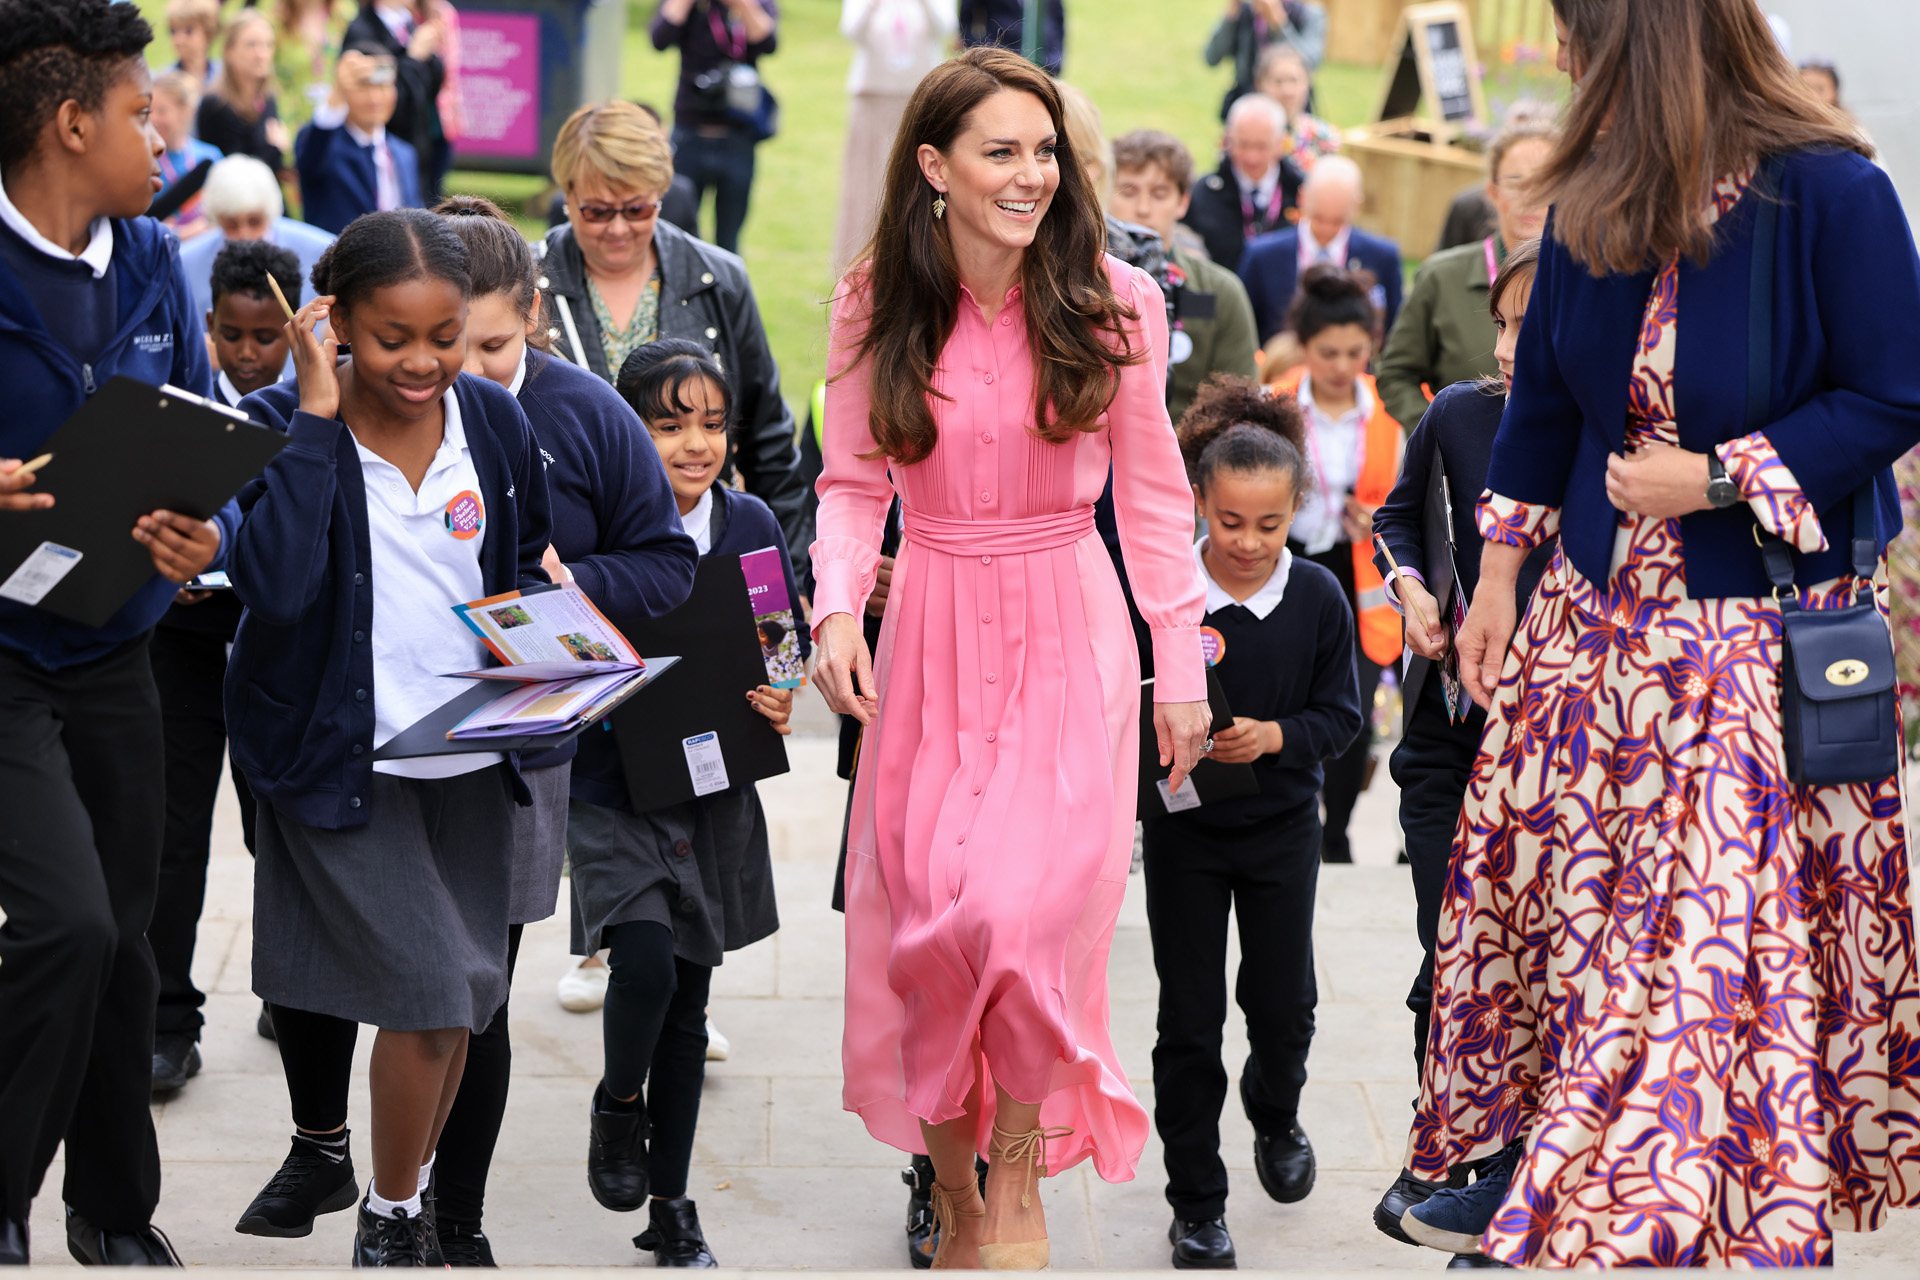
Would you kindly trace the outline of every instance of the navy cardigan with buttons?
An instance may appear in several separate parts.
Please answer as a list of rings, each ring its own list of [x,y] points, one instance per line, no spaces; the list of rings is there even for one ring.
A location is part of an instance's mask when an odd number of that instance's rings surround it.
[[[1886,174],[1858,154],[1823,149],[1786,156],[1780,184],[1772,307],[1771,395],[1763,432],[1817,511],[1830,550],[1797,558],[1796,582],[1808,586],[1847,572],[1852,524],[1849,497],[1865,481],[1876,485],[1879,546],[1884,549],[1902,525],[1890,464],[1920,443],[1920,263],[1904,212]],[[1594,584],[1607,581],[1619,513],[1605,493],[1607,459],[1624,451],[1629,380],[1654,273],[1591,275],[1554,238],[1552,216],[1518,345],[1513,386],[1491,456],[1487,486],[1508,499],[1561,508],[1561,542],[1572,565]],[[1680,267],[1673,401],[1681,447],[1696,453],[1744,436],[1753,213],[1763,194],[1751,189],[1721,222],[1715,250],[1706,265],[1683,260]],[[1770,591],[1746,503],[1681,518],[1686,584],[1690,598],[1759,597]]]
[[[292,441],[239,497],[245,516],[234,542],[228,570],[245,609],[225,677],[225,708],[234,757],[256,796],[293,821],[323,829],[353,828],[369,822],[375,716],[371,630],[374,624],[368,517],[363,475],[353,437],[342,421],[299,412],[299,387],[287,381],[248,396],[242,405],[255,420],[288,432]],[[482,537],[481,569],[488,595],[549,582],[540,563],[551,536],[548,491],[527,419],[516,399],[496,383],[462,373],[453,385],[487,517]]]

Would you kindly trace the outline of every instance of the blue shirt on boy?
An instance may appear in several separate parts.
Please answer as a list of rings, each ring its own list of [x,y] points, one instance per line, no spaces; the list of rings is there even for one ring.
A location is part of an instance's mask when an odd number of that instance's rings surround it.
[[[0,457],[27,458],[105,382],[121,374],[152,385],[167,383],[205,397],[213,393],[202,318],[191,304],[174,237],[150,219],[99,219],[93,226],[89,245],[77,257],[47,240],[25,219],[0,186],[0,382],[7,386],[8,412],[0,417]],[[177,585],[158,574],[102,627],[91,627],[0,599],[0,643],[49,671],[97,659],[153,626],[177,594]],[[238,508],[229,502],[216,516],[223,540],[211,568],[221,568],[239,521]]]

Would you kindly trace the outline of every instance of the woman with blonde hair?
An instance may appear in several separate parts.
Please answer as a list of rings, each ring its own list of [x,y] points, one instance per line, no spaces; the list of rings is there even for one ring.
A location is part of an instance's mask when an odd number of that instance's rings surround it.
[[[815,564],[816,679],[831,708],[867,725],[848,830],[845,1102],[883,1142],[932,1156],[941,1243],[933,1267],[1044,1268],[1050,1251],[1035,1180],[1089,1158],[1107,1180],[1131,1178],[1147,1135],[1147,1117],[1128,1085],[1108,1033],[1105,961],[1131,858],[1140,688],[1135,636],[1092,512],[1110,471],[1135,598],[1153,633],[1158,754],[1177,790],[1204,746],[1208,722],[1198,626],[1204,597],[1191,553],[1193,506],[1164,399],[1168,333],[1160,291],[1144,273],[1104,256],[1099,205],[1065,130],[1059,91],[1047,74],[1007,50],[979,46],[934,70],[917,87],[896,138],[873,248],[842,283],[833,311]],[[881,527],[896,491],[902,503],[906,547],[896,562],[876,659],[858,622],[876,582]],[[973,1177],[976,1152],[990,1159],[984,1201]]]
[[[291,140],[279,116],[274,60],[276,36],[272,21],[257,9],[243,9],[230,20],[224,32],[220,70],[200,102],[196,116],[198,137],[228,155],[245,154],[261,160],[279,173],[285,169],[285,152]]]
[[[1882,558],[1900,522],[1889,465],[1920,442],[1920,264],[1898,196],[1849,122],[1806,91],[1752,0],[1553,0],[1563,63],[1580,89],[1537,180],[1552,206],[1480,510],[1480,585],[1456,642],[1463,686],[1490,715],[1458,825],[1438,926],[1433,1019],[1408,1171],[1431,1182],[1478,1158],[1480,1181],[1407,1208],[1400,1226],[1419,1243],[1530,1267],[1831,1265],[1834,1230],[1874,1231],[1892,1208],[1920,1205],[1920,998]],[[1529,550],[1558,531],[1559,546],[1517,635],[1514,583]]]

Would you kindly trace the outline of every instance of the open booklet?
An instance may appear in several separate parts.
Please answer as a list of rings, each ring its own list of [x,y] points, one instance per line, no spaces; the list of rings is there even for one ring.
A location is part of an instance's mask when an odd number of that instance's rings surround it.
[[[482,670],[448,673],[453,677],[508,682],[513,685],[460,721],[446,736],[451,740],[485,739],[497,735],[534,735],[559,732],[591,723],[610,711],[646,673],[646,665],[626,639],[576,586],[570,583],[522,590],[454,606],[454,612],[505,665]]]

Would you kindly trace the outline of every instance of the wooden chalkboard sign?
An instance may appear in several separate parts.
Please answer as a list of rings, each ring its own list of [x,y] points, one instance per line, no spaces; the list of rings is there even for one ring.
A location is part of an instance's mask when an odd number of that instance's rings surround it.
[[[1470,18],[1465,4],[1452,0],[1412,5],[1403,12],[1399,32],[1386,65],[1381,98],[1373,119],[1380,121],[1417,117],[1462,129],[1484,125],[1487,118]]]

